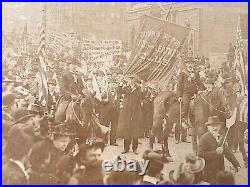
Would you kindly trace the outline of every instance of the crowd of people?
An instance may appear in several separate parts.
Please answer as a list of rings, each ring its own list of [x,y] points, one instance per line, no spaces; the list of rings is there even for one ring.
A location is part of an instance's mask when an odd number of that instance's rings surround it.
[[[162,90],[157,86],[139,79],[137,75],[124,75],[120,67],[109,69],[105,72],[92,68],[92,72],[83,72],[81,62],[74,58],[63,59],[53,56],[48,57],[48,69],[47,73],[48,91],[47,95],[41,80],[41,73],[39,69],[39,61],[35,56],[29,55],[16,58],[8,58],[3,64],[2,100],[3,162],[3,184],[10,184],[209,184],[235,184],[234,177],[231,172],[225,171],[224,162],[224,156],[231,162],[236,171],[240,170],[240,165],[233,153],[239,146],[243,153],[243,160],[247,163],[247,156],[244,149],[243,134],[244,130],[235,125],[229,132],[226,143],[224,143],[225,134],[221,132],[225,124],[221,117],[216,115],[210,116],[204,126],[205,130],[199,137],[197,149],[194,153],[187,154],[185,160],[174,170],[169,172],[169,176],[161,175],[165,165],[172,160],[167,158],[165,150],[145,150],[141,159],[150,160],[149,165],[144,175],[140,176],[139,171],[109,172],[104,172],[102,166],[102,155],[106,146],[118,146],[117,139],[123,138],[123,154],[127,154],[132,148],[133,153],[137,155],[140,138],[154,138],[152,132],[154,109],[154,100]],[[171,86],[165,86],[172,91],[176,91],[178,100],[182,105],[182,125],[175,125],[176,143],[189,143],[185,129],[189,127],[188,119],[190,103],[197,95],[219,88],[230,98],[229,109],[235,107],[240,91],[237,81],[231,72],[225,67],[219,71],[211,69],[208,65],[208,59],[203,59],[205,63],[201,65],[195,65],[196,59],[188,58],[183,63],[183,67],[177,76],[172,77]],[[72,124],[66,120],[62,124],[55,121],[58,104],[63,101],[69,102],[78,100],[87,95],[93,99],[94,106],[90,118],[96,118],[101,125],[110,128],[110,132],[98,137],[91,136],[80,143],[77,139],[77,132],[72,128]],[[96,89],[96,85],[100,86]],[[159,142],[163,141],[159,138]],[[115,159],[123,159],[119,157]]]

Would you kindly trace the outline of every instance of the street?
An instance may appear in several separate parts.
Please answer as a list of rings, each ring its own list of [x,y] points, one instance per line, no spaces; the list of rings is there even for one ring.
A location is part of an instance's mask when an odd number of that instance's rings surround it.
[[[102,158],[108,160],[113,160],[114,157],[119,155],[123,158],[127,160],[133,159],[140,160],[142,157],[143,152],[148,149],[149,149],[149,138],[143,138],[138,140],[142,144],[139,144],[138,151],[139,155],[135,155],[132,151],[128,153],[121,155],[121,153],[123,150],[123,140],[119,138],[117,142],[119,146],[107,146],[104,151],[103,156]],[[184,161],[185,160],[185,156],[186,154],[191,152],[192,150],[192,144],[190,143],[185,143],[175,144],[174,139],[175,138],[171,137],[169,139],[169,144],[170,154],[172,155],[174,162],[165,164],[163,172],[164,176],[168,179],[168,173],[172,170],[176,169],[177,168],[179,163]],[[245,168],[243,162],[241,155],[241,154],[238,150],[235,154],[242,168],[241,168],[239,172],[235,174],[235,183],[238,184],[247,184],[248,180],[248,168]],[[232,171],[234,174],[233,167],[225,158],[225,162],[226,170]],[[157,150],[157,149],[161,149],[161,144],[157,143],[154,144],[154,149]],[[248,150],[247,143],[245,146],[247,151]],[[191,140],[191,137],[188,138]]]

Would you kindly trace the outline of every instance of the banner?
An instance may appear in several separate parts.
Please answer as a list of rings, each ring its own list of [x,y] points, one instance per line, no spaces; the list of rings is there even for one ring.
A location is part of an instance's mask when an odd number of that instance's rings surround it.
[[[137,74],[141,78],[146,81],[159,80],[165,80],[165,76],[169,77],[168,73],[171,72],[174,67],[175,63],[175,58],[177,53],[179,49],[182,45],[190,32],[190,29],[156,18],[149,16],[145,16],[142,23],[141,27],[136,38],[135,47],[130,59],[130,63],[126,69],[125,74]]]
[[[122,50],[122,41],[120,40],[88,40],[84,39],[82,43],[82,54],[88,58],[86,60],[90,62],[101,63],[112,62],[114,54],[115,55],[121,54]]]

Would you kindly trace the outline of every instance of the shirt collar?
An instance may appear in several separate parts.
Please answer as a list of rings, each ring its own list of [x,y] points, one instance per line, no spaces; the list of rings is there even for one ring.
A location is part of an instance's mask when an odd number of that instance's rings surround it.
[[[12,159],[9,160],[12,162],[14,162],[18,167],[19,165],[19,167],[23,172],[26,177],[27,178],[28,178],[28,174],[25,169],[24,165],[21,161]]]
[[[148,182],[156,185],[157,183],[158,185],[159,179],[158,178],[149,176],[147,175],[146,174],[143,178],[144,183],[145,182]]]

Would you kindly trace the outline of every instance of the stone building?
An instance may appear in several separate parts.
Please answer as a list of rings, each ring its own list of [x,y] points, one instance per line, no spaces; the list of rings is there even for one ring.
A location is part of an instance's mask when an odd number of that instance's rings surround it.
[[[83,36],[99,39],[115,39],[126,40],[128,37],[128,29],[126,20],[127,10],[128,3],[106,3],[100,2],[82,3],[72,2],[68,3],[47,3],[47,13],[48,23],[49,27],[53,30],[57,30],[61,32],[74,32],[79,34]]]
[[[132,30],[138,30],[140,23],[140,19],[143,15],[148,14],[152,11],[151,5],[158,6],[158,18],[160,15],[161,19],[166,19],[167,15],[170,8],[170,11],[167,20],[174,23],[184,26],[190,26],[194,35],[193,39],[194,41],[194,53],[199,55],[203,55],[212,59],[218,59],[223,60],[228,50],[230,42],[235,43],[236,39],[236,34],[238,22],[238,18],[241,14],[241,16],[246,17],[248,13],[248,8],[247,3],[239,3],[235,2],[229,3],[225,3],[189,2],[178,3],[131,3],[128,12],[128,22],[131,28],[131,35],[133,35]],[[244,19],[246,23],[244,28],[242,32],[247,33],[247,19]]]

